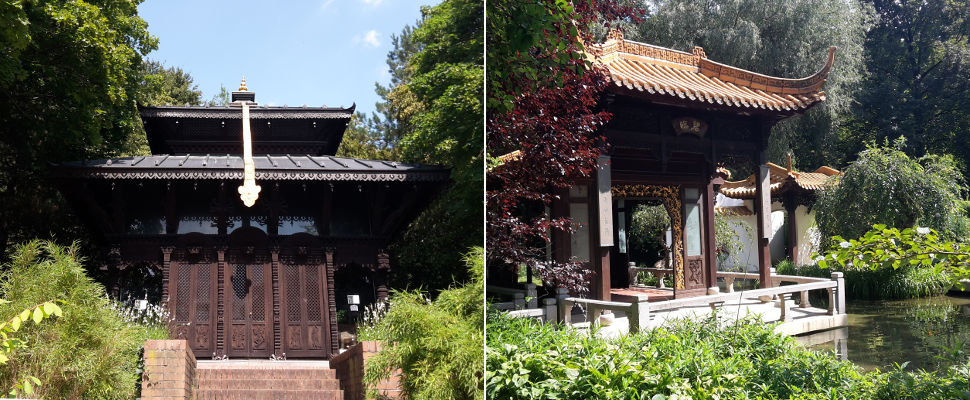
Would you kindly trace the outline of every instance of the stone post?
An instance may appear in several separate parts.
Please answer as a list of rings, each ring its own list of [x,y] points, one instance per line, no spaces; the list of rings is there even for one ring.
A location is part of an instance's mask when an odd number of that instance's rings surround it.
[[[145,345],[144,352],[144,370],[142,380],[142,399],[194,399],[196,359],[185,340],[148,340]]]
[[[557,300],[553,298],[543,298],[544,318],[545,322],[552,322],[557,321],[558,311]]]
[[[629,326],[629,333],[631,334],[644,331],[650,327],[650,311],[648,299],[648,295],[644,294],[636,294],[630,307],[627,311]]]
[[[539,307],[539,293],[536,289],[536,284],[532,283],[525,283],[525,308],[535,308]]]
[[[830,297],[834,300],[834,312],[837,314],[846,314],[845,293],[845,282],[842,272],[831,272],[831,279],[837,282],[834,295]],[[830,305],[831,310],[833,306]]]

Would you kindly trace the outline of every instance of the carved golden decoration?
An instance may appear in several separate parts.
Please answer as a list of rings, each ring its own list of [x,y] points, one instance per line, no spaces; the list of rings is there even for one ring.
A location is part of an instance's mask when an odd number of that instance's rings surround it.
[[[258,198],[261,188],[260,186],[255,184],[255,169],[254,162],[252,158],[252,142],[249,115],[249,104],[246,102],[242,102],[242,110],[243,116],[242,121],[243,125],[244,169],[244,181],[243,185],[238,187],[238,191],[241,199],[246,207],[252,207]],[[244,84],[246,80],[243,80],[243,85],[241,89],[245,88]]]
[[[680,197],[680,185],[650,185],[634,184],[632,185],[612,185],[611,191],[614,198],[654,198],[659,199],[668,213],[671,225],[673,242],[671,253],[673,257],[673,268],[675,272],[675,281],[674,285],[676,289],[685,289],[683,245],[682,203]]]
[[[241,80],[241,83],[238,89],[238,91],[248,91],[248,86],[247,88],[245,77],[243,76]]]

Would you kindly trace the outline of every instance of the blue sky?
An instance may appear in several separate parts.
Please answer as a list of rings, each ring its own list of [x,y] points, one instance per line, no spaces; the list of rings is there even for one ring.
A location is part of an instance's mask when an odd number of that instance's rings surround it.
[[[168,66],[177,66],[191,74],[206,100],[218,93],[221,84],[230,90],[237,90],[241,76],[245,75],[249,89],[256,92],[256,101],[261,104],[297,106],[349,106],[356,101],[358,111],[370,114],[379,98],[374,92],[374,82],[386,83],[389,79],[385,59],[391,45],[391,34],[398,34],[406,24],[413,25],[420,17],[420,6],[437,4],[441,0],[369,0],[231,1],[147,0],[139,6],[139,14],[149,25],[149,32],[159,39],[159,48],[147,56]]]

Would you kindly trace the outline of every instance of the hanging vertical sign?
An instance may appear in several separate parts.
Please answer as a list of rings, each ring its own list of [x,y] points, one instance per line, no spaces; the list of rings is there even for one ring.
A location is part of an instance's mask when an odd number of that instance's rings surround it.
[[[612,205],[610,157],[607,155],[600,155],[597,164],[597,173],[596,178],[598,190],[597,202],[599,233],[599,245],[602,247],[614,246],[613,235]]]
[[[759,218],[761,239],[771,239],[771,205],[770,182],[770,168],[766,165],[759,165],[756,195],[758,196],[758,211],[761,218]]]

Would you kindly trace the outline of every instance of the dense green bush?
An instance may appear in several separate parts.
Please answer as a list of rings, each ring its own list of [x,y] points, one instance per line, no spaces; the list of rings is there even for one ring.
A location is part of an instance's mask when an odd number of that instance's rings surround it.
[[[773,327],[756,320],[728,323],[715,317],[697,321],[677,321],[664,328],[614,339],[592,338],[580,331],[566,330],[528,320],[512,320],[497,314],[489,316],[486,353],[486,388],[490,399],[686,399],[946,399],[969,398],[970,363],[937,373],[897,370],[884,373],[878,371],[863,374],[849,362],[839,361],[827,353],[815,353],[803,348],[790,337],[772,332]]]
[[[834,184],[825,185],[814,206],[818,226],[823,238],[829,238],[837,235],[847,238],[859,238],[875,224],[884,224],[890,227],[905,228],[917,225],[930,227],[942,232],[945,237],[952,238],[966,234],[967,223],[961,200],[966,189],[964,180],[951,156],[928,155],[917,159],[911,158],[899,149],[905,144],[899,140],[893,145],[871,146],[860,153],[858,159],[845,169],[843,176],[833,178]]]
[[[479,399],[483,398],[482,383],[482,348],[484,324],[484,250],[479,247],[472,250],[465,258],[472,280],[465,285],[443,290],[433,302],[419,291],[397,291],[392,293],[386,314],[373,321],[371,315],[359,329],[361,340],[377,340],[383,343],[383,350],[368,361],[364,379],[371,391],[380,380],[388,378],[395,369],[401,369],[401,387],[406,397],[414,400],[429,399]]]
[[[840,271],[844,273],[847,297],[851,299],[879,300],[902,299],[937,296],[947,293],[952,284],[949,275],[943,272],[936,271],[932,268],[923,268],[916,266],[904,266],[898,269],[888,268],[867,269],[863,268],[846,268],[839,266],[832,266],[828,268],[821,268],[817,265],[806,265],[795,267],[789,262],[783,262],[776,265],[776,273],[783,275],[793,275],[814,277],[829,278],[832,271]]]
[[[16,378],[25,375],[36,376],[43,383],[35,395],[45,398],[126,399],[136,397],[140,372],[138,368],[141,349],[146,339],[158,339],[167,337],[164,324],[146,325],[119,313],[120,306],[106,297],[103,287],[87,276],[74,246],[63,247],[50,242],[34,241],[14,248],[0,278],[0,295],[11,303],[0,305],[0,318],[5,320],[24,309],[50,299],[62,300],[63,317],[49,323],[23,328],[23,335],[31,344],[30,348],[21,349],[0,372],[0,387],[12,387]]]

